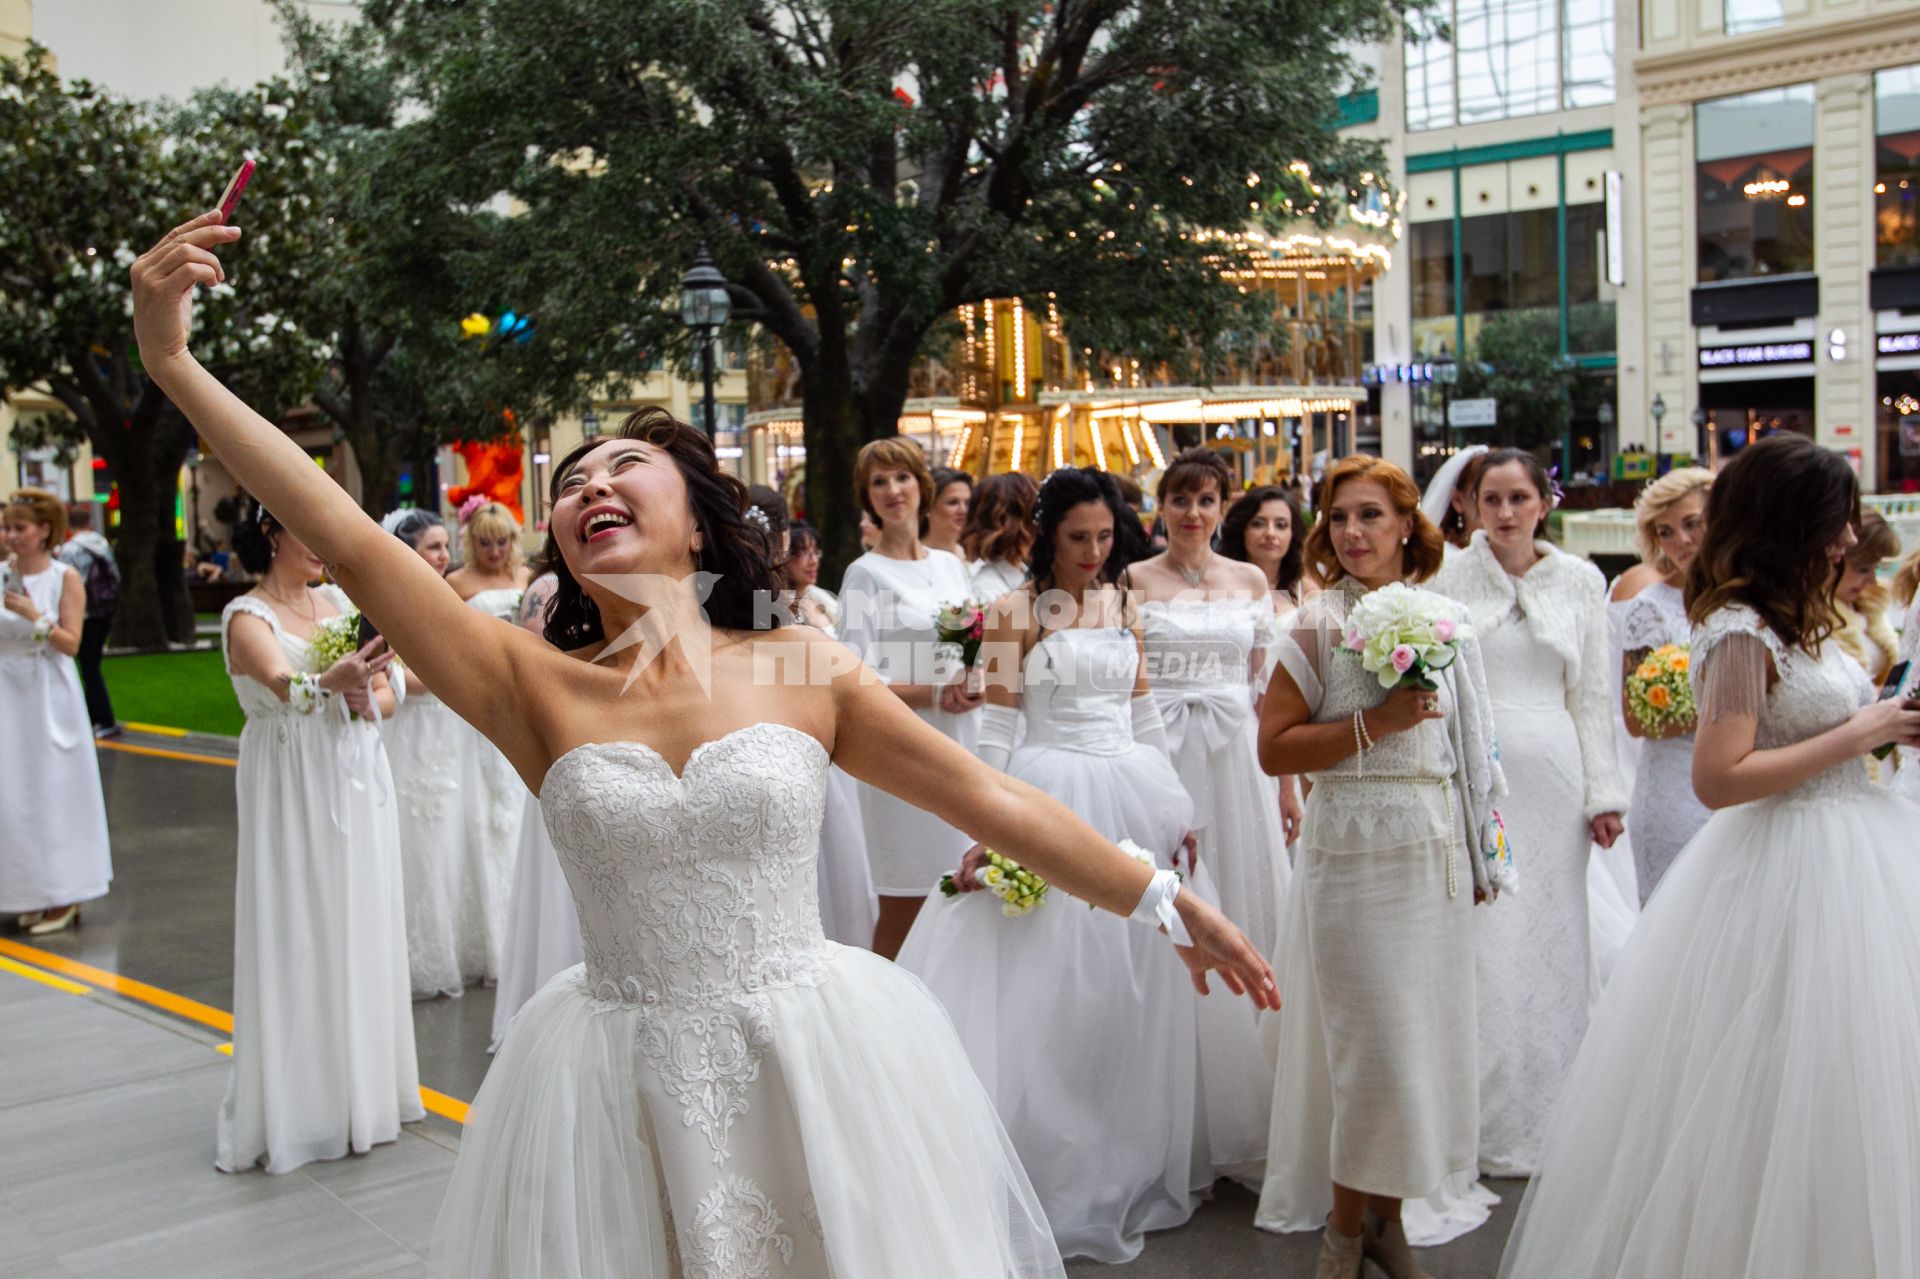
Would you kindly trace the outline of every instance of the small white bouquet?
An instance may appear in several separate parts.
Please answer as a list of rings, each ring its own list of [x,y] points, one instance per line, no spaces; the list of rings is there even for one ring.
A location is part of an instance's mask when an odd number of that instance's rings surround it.
[[[361,618],[359,611],[350,609],[343,614],[325,619],[318,623],[309,644],[314,676],[323,674],[338,662],[355,654],[360,649],[359,634]],[[350,718],[358,719],[357,713],[350,712]]]
[[[1449,668],[1458,657],[1460,643],[1471,637],[1471,628],[1457,616],[1451,604],[1442,597],[1395,582],[1373,591],[1357,601],[1347,619],[1343,648],[1358,657],[1365,669],[1376,676],[1381,687],[1411,686],[1434,691],[1438,686],[1433,673]]]

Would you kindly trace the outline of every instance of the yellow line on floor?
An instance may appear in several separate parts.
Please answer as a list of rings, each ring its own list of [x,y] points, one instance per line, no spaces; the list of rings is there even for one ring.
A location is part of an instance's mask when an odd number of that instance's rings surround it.
[[[121,975],[5,938],[0,938],[0,954],[70,978],[83,980],[116,993],[227,1034],[232,1034],[233,1022],[231,1014],[196,1001]]]
[[[237,767],[237,759],[171,750],[109,740],[95,743],[99,748],[126,753],[181,761],[215,765],[232,768]]]
[[[89,987],[54,974],[86,978],[121,995],[231,1035],[234,1021],[230,1013],[91,965],[0,937],[0,971],[14,972],[70,994],[90,994]],[[463,1126],[467,1121],[470,1104],[422,1085],[419,1092],[426,1110]],[[218,1045],[216,1050],[231,1058],[233,1047],[230,1042]]]
[[[158,725],[128,721],[124,721],[122,726],[127,729],[150,735],[181,738],[189,736],[189,730],[170,726]]]
[[[91,993],[91,988],[5,957],[0,955],[0,970],[24,977],[68,994],[86,995]]]

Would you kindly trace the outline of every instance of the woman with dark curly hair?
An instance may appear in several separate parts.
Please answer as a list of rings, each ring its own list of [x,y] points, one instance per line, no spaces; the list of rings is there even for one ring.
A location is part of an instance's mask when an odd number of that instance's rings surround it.
[[[1575,1062],[1502,1266],[1505,1279],[1590,1279],[1631,1274],[1713,1279],[1735,1274],[1920,1275],[1920,936],[1920,864],[1913,856],[1920,806],[1873,784],[1861,760],[1884,745],[1920,743],[1920,704],[1905,696],[1873,701],[1859,670],[1838,646],[1835,594],[1859,514],[1858,481],[1844,456],[1796,434],[1776,434],[1745,448],[1714,477],[1703,540],[1689,571],[1690,672],[1697,713],[1692,782],[1713,816],[1677,856],[1618,961]]]
[[[544,642],[471,610],[414,552],[383,532],[282,430],[245,407],[188,349],[195,289],[225,278],[216,250],[240,235],[212,211],[170,232],[133,266],[136,332],[144,369],[236,475],[303,536],[399,651],[455,710],[491,736],[534,790],[579,906],[586,963],[555,978],[518,1013],[473,1105],[432,1247],[435,1272],[464,1278],[739,1272],[780,1259],[793,1275],[913,1275],[926,1279],[1061,1279],[1065,1271],[1028,1182],[946,1015],[919,984],[890,963],[822,937],[811,871],[830,764],[1010,854],[1084,902],[1186,931],[1196,946],[1178,952],[1200,983],[1214,970],[1272,1007],[1273,975],[1236,929],[1174,876],[1144,867],[1049,797],[1000,776],[923,721],[834,640],[781,620],[767,538],[745,518],[746,492],[721,466],[706,435],[651,408],[558,461],[549,531],[556,585]]]
[[[1123,1263],[1141,1251],[1143,1232],[1184,1224],[1218,1176],[1249,1176],[1262,1159],[1271,1088],[1255,1025],[1232,1006],[1199,1006],[1152,938],[1063,900],[1011,919],[977,882],[987,851],[976,845],[953,875],[960,896],[932,901],[921,913],[898,959],[946,1005],[1013,1138],[1063,1254]],[[979,752],[985,763],[1061,801],[1108,838],[1133,840],[1156,865],[1169,869],[1181,860],[1192,806],[1167,760],[1164,724],[1148,687],[1139,633],[1114,580],[1146,542],[1111,477],[1093,468],[1055,470],[1040,488],[1032,580],[995,605],[981,653],[991,672]],[[1007,1001],[982,973],[1018,973],[1030,978],[1022,998]],[[1209,893],[1203,862],[1191,883]]]

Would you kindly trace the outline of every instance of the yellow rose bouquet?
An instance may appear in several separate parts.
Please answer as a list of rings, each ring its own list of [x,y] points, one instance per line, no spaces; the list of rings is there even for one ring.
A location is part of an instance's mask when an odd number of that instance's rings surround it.
[[[1668,644],[1650,652],[1626,678],[1625,689],[1628,705],[1642,728],[1652,735],[1669,736],[1693,732],[1695,726],[1696,710],[1689,678],[1690,654],[1686,645]]]

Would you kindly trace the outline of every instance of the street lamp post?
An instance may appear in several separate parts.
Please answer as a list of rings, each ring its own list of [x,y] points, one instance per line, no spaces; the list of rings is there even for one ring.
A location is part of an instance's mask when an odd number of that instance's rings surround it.
[[[725,279],[715,266],[703,241],[694,265],[682,278],[681,315],[684,324],[693,331],[700,348],[703,382],[703,427],[711,438],[715,430],[714,360],[712,346],[714,336],[726,322],[730,313],[730,302]]]
[[[1458,382],[1458,362],[1443,344],[1438,358],[1432,362],[1432,374],[1434,382],[1441,387],[1443,435],[1449,453],[1455,451],[1456,447],[1450,415],[1451,388]]]
[[[1696,406],[1691,416],[1696,434],[1695,465],[1710,465],[1712,456],[1711,437],[1707,430],[1710,420],[1709,412],[1702,406]]]
[[[583,439],[591,441],[600,438],[602,424],[600,418],[593,405],[589,403],[582,414],[581,421]]]
[[[1649,409],[1654,425],[1654,451],[1653,478],[1658,479],[1660,475],[1660,465],[1664,442],[1662,423],[1667,411],[1667,406],[1662,395],[1656,392]]]

